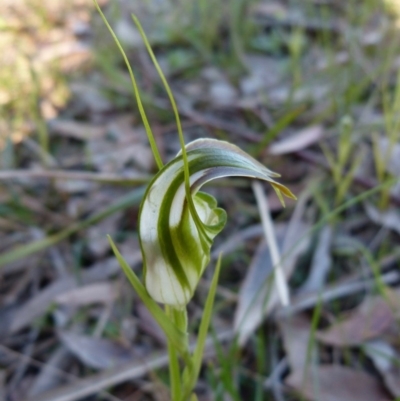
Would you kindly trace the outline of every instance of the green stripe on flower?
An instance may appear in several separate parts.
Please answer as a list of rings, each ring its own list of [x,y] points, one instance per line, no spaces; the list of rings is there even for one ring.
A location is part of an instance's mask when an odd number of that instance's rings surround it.
[[[269,170],[256,160],[235,146],[226,142],[210,139],[200,139],[187,144],[186,148],[189,169],[191,194],[198,218],[192,216],[185,196],[184,167],[182,157],[180,153],[169,163],[163,167],[150,183],[142,202],[139,218],[139,231],[145,271],[145,286],[152,298],[158,302],[182,309],[191,299],[200,278],[210,259],[210,250],[214,238],[224,227],[226,220],[226,212],[217,206],[217,201],[210,195],[198,191],[202,185],[214,179],[229,176],[241,176],[255,178],[270,182],[282,200],[282,192],[286,197],[296,198],[288,188],[273,180],[280,175]]]

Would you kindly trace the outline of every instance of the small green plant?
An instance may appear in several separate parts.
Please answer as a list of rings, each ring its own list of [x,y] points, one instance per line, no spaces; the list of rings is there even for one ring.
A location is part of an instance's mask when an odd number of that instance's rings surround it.
[[[149,184],[142,200],[139,216],[139,234],[144,266],[144,284],[129,267],[118,250],[111,238],[109,238],[113,250],[127,277],[137,293],[165,333],[168,343],[171,395],[173,401],[197,400],[193,391],[200,371],[205,343],[212,314],[220,267],[219,258],[206,301],[194,351],[190,351],[188,341],[188,322],[186,306],[193,296],[199,280],[210,260],[210,250],[214,238],[224,227],[226,220],[226,212],[217,206],[217,201],[210,195],[199,191],[202,185],[217,178],[231,176],[240,176],[260,179],[270,183],[283,203],[283,195],[292,198],[296,198],[289,189],[273,179],[279,175],[269,170],[249,155],[234,145],[227,142],[211,139],[200,139],[185,145],[183,134],[175,100],[138,19],[132,16],[167,92],[175,115],[181,148],[177,156],[164,166],[157,148],[141,99],[134,75],[124,51],[96,1],[94,0],[96,7],[117,44],[124,58],[130,74],[137,103],[159,171]],[[164,311],[157,303],[165,305]],[[184,364],[181,370],[180,360]]]
[[[239,71],[243,71],[246,67],[245,58],[245,50],[256,28],[253,19],[246,17],[254,0],[203,0],[196,2],[190,2],[183,0],[177,0],[174,4],[174,12],[166,18],[165,31],[168,37],[176,42],[190,45],[202,60],[215,63],[223,67],[231,77],[236,77]]]
[[[382,183],[392,178],[392,176],[388,170],[388,165],[392,157],[393,150],[400,137],[399,133],[400,121],[398,117],[400,108],[400,73],[398,73],[393,95],[389,96],[389,91],[384,91],[383,96],[383,105],[384,117],[386,136],[382,138],[377,134],[372,136],[372,142],[375,168],[378,182]],[[380,196],[379,205],[380,209],[385,209],[389,206],[390,192],[391,188],[383,188]],[[385,142],[387,146],[382,146],[383,142]]]
[[[327,160],[332,173],[334,183],[336,187],[335,206],[338,206],[343,201],[350,186],[354,179],[355,172],[362,162],[363,152],[356,152],[355,143],[352,142],[353,122],[349,116],[344,116],[341,121],[339,128],[339,138],[336,156],[327,146],[322,145],[322,149]]]

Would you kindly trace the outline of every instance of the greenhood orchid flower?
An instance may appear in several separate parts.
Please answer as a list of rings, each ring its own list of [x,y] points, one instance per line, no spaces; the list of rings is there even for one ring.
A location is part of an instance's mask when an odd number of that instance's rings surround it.
[[[196,213],[192,213],[186,198],[183,161],[181,152],[170,162],[161,169],[151,182],[142,201],[139,219],[139,233],[144,265],[144,280],[147,291],[155,301],[181,309],[185,307],[192,297],[201,276],[210,259],[210,250],[214,238],[224,227],[226,220],[226,212],[217,206],[217,201],[210,195],[199,191],[202,185],[217,178],[232,176],[249,177],[269,181],[283,202],[281,193],[290,198],[296,198],[289,189],[274,180],[279,174],[272,172],[236,146],[227,142],[211,139],[200,139],[187,144],[186,148],[190,179],[190,191]]]

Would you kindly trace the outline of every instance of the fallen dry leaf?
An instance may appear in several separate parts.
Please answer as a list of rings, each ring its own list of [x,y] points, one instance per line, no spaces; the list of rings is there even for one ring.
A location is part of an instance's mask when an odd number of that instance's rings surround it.
[[[391,393],[396,397],[400,397],[400,354],[388,343],[382,340],[372,340],[364,344],[364,350],[366,353],[372,360],[375,366],[382,376],[386,386]]]
[[[345,318],[341,321],[332,325],[326,330],[322,331],[318,331],[316,337],[323,343],[335,346],[352,346],[359,345],[368,340],[378,337],[383,333],[394,323],[395,319],[393,312],[392,306],[388,304],[386,300],[378,296],[367,298],[361,305],[354,310]]]
[[[262,321],[263,317],[270,311],[273,305],[270,301],[273,291],[274,283],[270,253],[266,244],[263,240],[254,256],[250,265],[244,281],[239,292],[239,296],[238,305],[236,310],[234,323],[235,331],[239,333],[240,343],[244,343],[246,340],[254,331]]]
[[[74,276],[57,280],[43,289],[35,296],[22,305],[12,316],[12,320],[8,328],[10,334],[14,333],[30,324],[38,317],[42,316],[48,309],[52,302],[61,294],[69,291],[78,287],[78,279]],[[94,265],[93,267],[82,272],[79,282],[82,284],[88,284],[97,281],[101,281],[121,270],[118,262],[113,256]],[[141,260],[141,252],[137,250],[129,253],[125,251],[124,256],[130,266],[134,265]]]
[[[322,137],[324,131],[322,125],[313,125],[297,132],[285,138],[271,144],[268,150],[269,153],[273,155],[279,155],[291,153],[304,149],[313,144],[319,141]]]
[[[72,306],[80,306],[87,305],[95,303],[100,303],[104,304],[111,303],[118,297],[118,291],[116,283],[108,282],[103,282],[91,284],[87,285],[64,292],[57,296],[56,295],[55,302],[58,304]]]
[[[87,123],[79,122],[71,120],[54,119],[49,122],[49,129],[53,134],[85,141],[91,139],[100,138],[106,134],[107,128],[104,126],[100,126]]]
[[[318,235],[318,240],[311,264],[310,271],[306,280],[299,290],[297,294],[303,294],[314,291],[320,291],[324,286],[332,264],[331,253],[332,230],[331,226],[325,226]]]
[[[108,172],[113,172],[120,171],[128,162],[132,162],[143,171],[150,171],[154,165],[154,159],[149,144],[143,140],[145,136],[143,129],[132,126],[131,118],[123,116],[117,120],[110,123],[107,128],[107,133],[100,137],[95,137],[88,140],[86,145],[88,154],[92,163],[99,171]]]
[[[249,96],[259,94],[265,92],[266,89],[274,87],[284,79],[284,73],[283,62],[273,57],[262,56],[254,54],[245,54],[244,60],[248,73],[249,74],[242,78],[239,84],[241,91],[244,96]],[[268,74],[264,73],[268,70]]]
[[[366,400],[368,401],[389,400],[379,382],[376,378],[364,372],[355,370],[344,366],[336,365],[319,365],[316,363],[317,355],[316,343],[311,337],[311,320],[305,315],[296,315],[283,318],[278,321],[279,326],[283,339],[285,349],[291,371],[290,375],[286,378],[285,383],[290,387],[307,399],[315,401],[353,401]]]
[[[60,332],[59,336],[63,344],[77,357],[87,366],[97,369],[106,369],[111,368],[123,363],[131,361],[133,357],[133,353],[131,349],[118,342],[107,339],[103,339],[69,332]]]
[[[234,251],[247,240],[254,238],[261,237],[263,234],[263,229],[261,224],[256,224],[247,227],[237,232],[233,233],[229,236],[219,246],[214,248],[211,254],[213,259],[217,259],[220,254],[226,255]]]
[[[332,90],[329,84],[317,84],[301,87],[296,90],[293,95],[293,102],[297,104],[304,103],[302,102],[312,101],[316,103],[320,102],[327,97]],[[288,101],[292,95],[292,89],[288,86],[282,86],[272,90],[268,94],[268,98],[271,104],[281,105]]]
[[[71,194],[86,194],[90,192],[94,192],[99,189],[99,185],[97,183],[79,179],[55,179],[55,186],[58,191],[62,193]]]
[[[300,372],[304,372],[306,368],[311,366],[311,364],[315,364],[314,360],[315,358],[315,343],[312,343],[309,351],[309,348],[311,332],[311,323],[308,317],[301,314],[293,316],[285,317],[278,320],[279,329],[282,335],[285,350],[292,373]]]
[[[65,379],[66,373],[64,376],[63,371],[68,369],[67,368],[71,361],[72,357],[66,347],[62,346],[53,352],[51,356],[46,362],[46,363],[42,368],[40,372],[36,377],[32,385],[29,390],[29,398],[39,394],[52,389],[56,387],[62,383]]]
[[[236,102],[238,96],[236,88],[228,82],[224,80],[212,83],[209,90],[209,98],[215,105],[220,106],[230,106]]]
[[[87,231],[87,244],[90,251],[97,259],[106,256],[110,249],[110,245],[107,236],[108,233],[110,235],[116,232],[118,228],[118,224],[121,219],[123,215],[122,211],[119,211],[104,219],[100,222],[95,225],[91,226]]]
[[[390,397],[386,393],[384,389],[375,377],[367,373],[350,368],[338,365],[324,365],[308,369],[305,375],[299,371],[293,373],[286,379],[286,383],[308,400],[320,401],[389,401]]]

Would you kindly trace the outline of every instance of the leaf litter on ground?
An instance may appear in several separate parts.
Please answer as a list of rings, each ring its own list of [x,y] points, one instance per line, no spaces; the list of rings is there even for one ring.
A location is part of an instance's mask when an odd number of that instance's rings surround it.
[[[378,338],[388,330],[396,321],[396,315],[393,310],[399,303],[399,299],[398,295],[387,293],[385,298],[381,296],[369,297],[355,310],[345,318],[340,320],[332,325],[326,330],[317,332],[316,337],[323,343],[335,346],[354,346],[362,344],[365,341]]]
[[[400,393],[400,362],[398,350],[398,344],[392,340],[396,338],[400,328],[399,324],[400,308],[400,296],[398,290],[394,291],[386,288],[384,295],[380,296],[369,296],[357,307],[326,329],[317,331],[316,337],[320,342],[336,347],[359,347],[372,361],[384,380],[385,385],[390,392],[397,398]]]
[[[135,236],[136,205],[115,214],[109,221],[93,226],[84,219],[109,205],[126,192],[107,183],[137,185],[146,181],[155,166],[134,112],[127,115],[129,90],[125,74],[105,37],[90,23],[90,10],[78,0],[74,1],[66,13],[64,6],[48,1],[43,3],[45,19],[20,1],[4,14],[15,31],[29,54],[36,53],[33,65],[40,79],[38,103],[48,131],[50,148],[41,147],[36,137],[41,120],[25,114],[27,102],[16,104],[15,99],[27,99],[32,87],[25,59],[23,71],[13,69],[8,92],[0,87],[0,105],[9,108],[0,117],[1,132],[11,133],[11,144],[2,149],[4,134],[0,134],[0,165],[4,170],[0,171],[0,248],[4,253],[21,243],[10,264],[1,269],[0,300],[1,335],[6,346],[28,354],[19,356],[24,363],[1,366],[0,390],[7,396],[9,382],[23,394],[30,394],[38,400],[75,400],[135,378],[143,377],[153,368],[166,366],[166,356],[153,354],[153,347],[163,347],[162,339],[143,308],[120,286],[117,267],[109,257],[109,247],[100,239],[110,231],[117,233],[131,266],[141,263],[137,244],[123,240]],[[187,136],[215,136],[245,145],[256,144],[261,162],[282,173],[299,195],[312,175],[325,174],[321,185],[327,205],[331,195],[330,176],[317,144],[322,138],[334,142],[343,99],[357,118],[359,106],[366,102],[372,114],[381,116],[364,127],[362,115],[356,126],[384,134],[385,120],[375,88],[384,86],[376,79],[374,57],[379,61],[390,22],[379,10],[365,26],[347,26],[341,5],[323,2],[326,19],[314,13],[314,7],[261,1],[250,10],[258,25],[242,59],[247,70],[240,74],[231,72],[232,61],[227,59],[219,66],[219,54],[211,53],[204,60],[197,49],[174,38],[163,24],[156,23],[151,10],[163,15],[162,20],[172,20],[173,9],[154,2],[138,5],[120,4],[120,12],[110,12],[140,75],[140,83],[164,149],[165,162],[178,148],[164,102],[147,63],[141,52],[128,13],[142,14],[154,37],[156,51],[170,70],[169,78],[180,103],[180,110],[188,125]],[[398,346],[391,308],[367,294],[376,292],[376,279],[359,275],[331,282],[336,269],[358,271],[350,256],[340,267],[329,236],[335,225],[321,227],[310,265],[299,265],[302,282],[289,308],[273,315],[280,327],[291,372],[278,378],[300,393],[298,397],[318,400],[389,399],[379,386],[380,375],[371,371],[365,360],[352,354],[349,366],[330,362],[330,349],[347,360],[341,349],[348,346],[365,351],[394,397],[398,397]],[[247,251],[263,233],[246,186],[230,192],[213,188],[234,212],[224,238],[214,248],[213,257],[224,249],[232,274],[221,283],[220,299],[232,301],[237,295],[224,285],[241,287],[235,319],[244,321],[241,342],[250,337],[278,304],[277,294],[268,299],[264,277],[273,269],[263,244],[249,265]],[[368,244],[381,226],[390,228],[392,237],[382,236],[372,243],[384,253],[394,245],[398,235],[396,208],[380,209],[368,199],[364,209],[355,205],[341,216],[349,222],[343,231]],[[300,212],[287,251],[283,251],[283,266],[291,271],[298,256],[291,248],[318,218],[316,209],[324,207],[324,200],[314,198]],[[115,338],[134,349],[142,339],[152,354],[143,361],[130,360],[121,368]],[[330,307],[335,299],[340,307],[359,298],[362,292],[371,305],[362,312],[363,305],[333,321]],[[307,42],[296,65],[301,78],[297,86],[288,48],[293,32]],[[370,188],[376,185],[374,168],[369,167],[358,173],[346,196],[355,196],[363,182]],[[382,268],[379,278],[386,285],[398,285],[397,258]],[[81,366],[100,368],[111,365],[111,371],[87,376],[70,385],[56,387],[75,377]],[[288,213],[272,195],[268,197],[274,218],[285,229]],[[89,345],[89,356],[60,344],[57,328],[76,343]],[[321,307],[324,318],[329,317],[332,327],[312,327],[307,313]],[[77,71],[78,65],[85,64],[68,87],[53,74],[58,62],[61,71]],[[38,238],[53,238],[23,260],[20,253]],[[387,166],[387,173],[398,177],[397,139]],[[175,69],[170,60],[180,51],[196,59]],[[34,356],[42,361],[40,374],[27,366],[33,344]],[[328,50],[321,45],[319,35],[328,41],[332,32],[340,39]],[[87,331],[75,333],[69,325],[80,316]],[[96,46],[97,34],[105,46],[94,59],[89,45]],[[349,224],[354,212],[370,218],[359,224]],[[276,126],[268,153],[264,148],[265,133],[270,134]],[[224,25],[216,46],[229,44],[223,33],[230,30]],[[216,320],[229,325],[235,311],[228,310],[229,318],[216,316]],[[104,344],[106,352],[97,359],[93,349]],[[379,143],[380,154],[388,154],[384,136]],[[297,105],[303,110],[293,118],[287,117]],[[192,310],[200,310],[201,292],[197,298]],[[240,365],[254,373],[252,365],[240,360]],[[369,78],[364,91],[357,84]],[[13,123],[4,119],[22,113]],[[367,138],[358,136],[359,142],[369,146]],[[7,53],[13,61],[17,47]],[[278,124],[281,119],[289,121],[283,128]],[[227,254],[236,250],[234,262]],[[68,227],[83,220],[71,232]],[[40,333],[32,343],[30,334]],[[139,380],[132,385],[140,392]],[[211,384],[204,382],[209,394]],[[7,28],[2,37],[9,39]],[[45,395],[39,393],[54,389]]]
[[[273,143],[269,147],[268,152],[273,155],[280,155],[284,154],[291,153],[304,149],[322,139],[323,133],[323,127],[319,125],[308,127],[298,132]]]
[[[83,362],[87,366],[96,369],[107,369],[129,362],[134,358],[134,354],[131,348],[119,342],[110,340],[111,339],[97,338],[92,336],[84,335],[66,331],[60,331],[59,334],[61,341],[69,351]]]
[[[291,371],[285,382],[289,387],[307,399],[315,401],[349,401],[366,400],[370,401],[385,400],[391,400],[377,378],[361,370],[337,364],[318,363],[320,357],[313,336],[311,321],[304,315],[298,315],[293,317],[285,318],[279,321],[279,326],[282,333],[285,350],[288,358]]]
[[[99,262],[90,268],[82,272],[81,277],[75,277],[71,276],[67,278],[62,278],[52,283],[39,292],[31,299],[20,306],[17,311],[13,314],[12,321],[8,328],[10,334],[14,333],[31,324],[37,318],[43,316],[46,311],[48,311],[51,305],[59,296],[79,287],[79,284],[87,284],[100,281],[112,276],[119,272],[119,266],[117,261],[112,257]],[[132,266],[141,261],[141,255],[138,249],[130,254],[126,252],[125,257]]]

